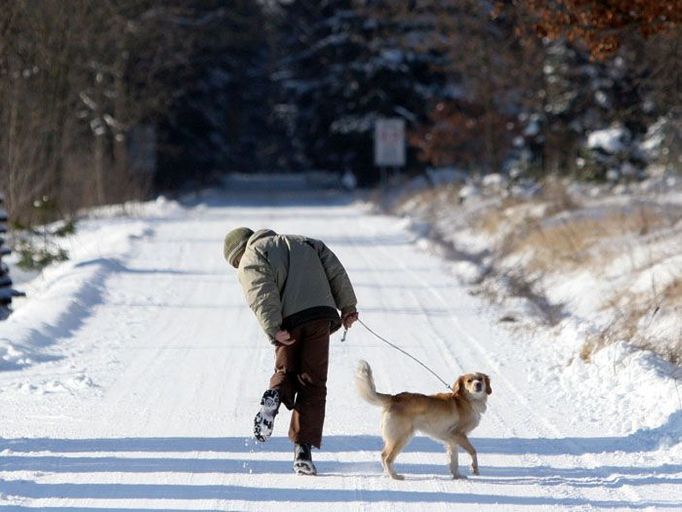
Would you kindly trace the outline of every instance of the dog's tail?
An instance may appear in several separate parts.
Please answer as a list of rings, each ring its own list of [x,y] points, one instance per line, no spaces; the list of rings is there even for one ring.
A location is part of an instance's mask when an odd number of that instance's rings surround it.
[[[391,399],[390,395],[379,393],[376,390],[371,368],[369,364],[363,360],[359,360],[355,376],[355,382],[358,392],[363,399],[373,405],[382,406],[388,405]]]

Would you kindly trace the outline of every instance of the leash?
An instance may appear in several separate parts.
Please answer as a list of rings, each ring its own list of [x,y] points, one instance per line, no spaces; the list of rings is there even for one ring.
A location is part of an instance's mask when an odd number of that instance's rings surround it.
[[[449,384],[444,380],[430,368],[425,364],[415,357],[403,349],[396,345],[391,342],[374,331],[368,326],[360,319],[358,318],[358,322],[369,332],[374,336],[386,344],[402,353],[410,358],[416,362],[429,372],[435,377],[442,383],[451,391],[453,391]],[[348,331],[346,328],[340,341],[345,341]]]

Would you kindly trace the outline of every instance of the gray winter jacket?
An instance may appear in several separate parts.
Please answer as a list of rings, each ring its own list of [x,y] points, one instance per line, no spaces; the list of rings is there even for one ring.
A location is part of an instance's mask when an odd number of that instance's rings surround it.
[[[292,328],[306,321],[326,318],[330,319],[332,332],[342,326],[337,310],[343,315],[356,311],[357,300],[349,278],[343,266],[333,252],[321,241],[296,235],[280,235],[271,230],[259,230],[249,238],[238,268],[238,278],[248,303],[263,329],[272,341],[277,331]]]

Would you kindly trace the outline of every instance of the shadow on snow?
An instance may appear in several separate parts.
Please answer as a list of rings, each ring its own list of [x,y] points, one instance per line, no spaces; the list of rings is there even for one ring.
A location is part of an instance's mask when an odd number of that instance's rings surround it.
[[[127,438],[71,439],[36,438],[0,439],[0,451],[23,452],[45,451],[66,453],[83,452],[203,452],[208,451],[238,453],[249,453],[260,451],[290,453],[292,444],[285,437],[273,437],[263,445],[250,438],[236,437],[197,438],[193,437],[167,437],[163,438]],[[652,429],[641,429],[627,436],[617,437],[518,438],[471,438],[479,453],[490,453],[516,455],[532,454],[541,455],[580,455],[609,452],[633,453],[658,449],[662,440],[672,445],[682,442],[682,410],[671,414],[666,423]],[[380,436],[364,435],[325,435],[322,448],[324,452],[380,451],[383,445]],[[443,449],[441,444],[426,437],[417,436],[411,441],[405,452],[418,452],[441,453]],[[5,457],[0,457],[1,465]]]
[[[2,482],[7,494],[35,499],[43,499],[56,497],[70,499],[147,499],[204,500],[208,499],[262,502],[289,502],[312,503],[347,502],[387,502],[475,504],[552,507],[557,506],[583,506],[589,503],[592,507],[608,509],[617,508],[641,509],[659,506],[670,506],[670,503],[643,502],[635,503],[613,500],[586,500],[581,498],[541,496],[504,496],[472,493],[392,490],[320,489],[300,485],[295,488],[275,488],[264,486],[253,487],[234,485],[136,484],[40,484],[29,481],[16,480],[9,482]],[[41,508],[41,510],[70,510],[62,508]],[[673,507],[682,509],[681,505]]]
[[[258,452],[291,453],[291,443],[285,438],[277,437],[262,446],[249,438],[175,438],[55,439],[0,439],[0,472],[67,473],[157,473],[162,472],[197,473],[251,474],[258,485],[259,479],[268,474],[291,474],[291,462],[287,460],[258,460],[248,455]],[[32,499],[64,498],[71,499],[212,499],[261,501],[334,502],[442,502],[468,504],[496,504],[514,506],[591,506],[605,509],[622,507],[639,508],[675,505],[670,502],[654,502],[629,503],[611,500],[592,500],[586,497],[515,496],[477,494],[473,493],[353,489],[319,489],[306,485],[303,489],[229,485],[42,483],[26,480],[2,481],[2,493]],[[682,412],[677,412],[661,428],[641,430],[625,437],[536,439],[524,438],[478,438],[473,440],[481,456],[482,475],[475,480],[496,485],[525,485],[618,488],[625,486],[682,484],[682,479],[675,476],[682,471],[682,464],[666,464],[655,467],[618,466],[559,468],[544,466],[518,467],[485,466],[485,453],[517,455],[583,455],[592,453],[619,452],[631,453],[657,449],[663,438],[672,443],[680,442]],[[366,478],[383,478],[377,456],[383,444],[378,436],[339,435],[325,437],[323,449],[325,453],[372,452],[377,455],[375,461],[318,460],[318,466],[323,476],[361,475]],[[427,438],[417,436],[404,452],[442,454],[441,464],[396,464],[411,480],[448,479],[444,451],[441,445]],[[172,454],[204,452],[202,458],[177,457]],[[74,509],[54,507],[45,510],[66,512]],[[223,455],[210,458],[206,451]],[[133,453],[151,455],[134,457]],[[91,456],[99,451],[103,456]],[[79,453],[84,456],[65,455]]]

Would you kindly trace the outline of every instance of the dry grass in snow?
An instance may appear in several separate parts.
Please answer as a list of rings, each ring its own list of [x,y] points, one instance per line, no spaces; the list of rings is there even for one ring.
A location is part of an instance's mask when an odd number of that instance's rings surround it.
[[[563,318],[572,317],[590,325],[579,354],[585,361],[604,346],[621,341],[653,351],[678,364],[682,361],[682,186],[660,188],[653,194],[644,184],[615,192],[607,189],[548,180],[535,194],[521,194],[506,186],[492,188],[452,185],[429,188],[401,197],[392,210],[429,226],[429,234],[456,247],[454,252],[480,264],[481,289],[502,300],[511,298],[516,305],[522,298],[533,304],[528,310],[544,312],[546,322],[557,323]],[[505,319],[523,319],[523,311],[516,315],[507,313]]]

